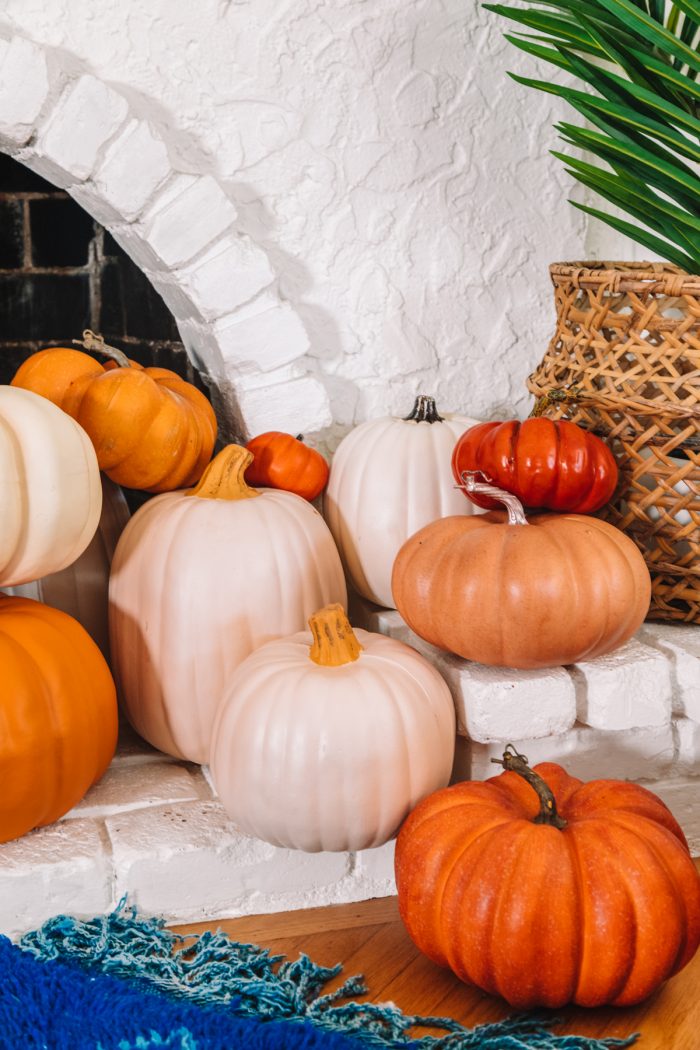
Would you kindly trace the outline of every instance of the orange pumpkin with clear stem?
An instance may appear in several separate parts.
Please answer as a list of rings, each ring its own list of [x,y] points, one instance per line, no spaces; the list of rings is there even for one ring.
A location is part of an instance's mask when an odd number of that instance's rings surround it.
[[[104,366],[82,351],[60,347],[39,351],[22,364],[12,380],[12,385],[30,390],[51,400],[76,420],[88,434],[94,445],[100,467],[116,484],[156,493],[186,487],[198,481],[213,452],[217,429],[215,413],[202,392],[170,370],[158,368],[143,368],[87,330],[80,345],[112,358],[116,364]]]

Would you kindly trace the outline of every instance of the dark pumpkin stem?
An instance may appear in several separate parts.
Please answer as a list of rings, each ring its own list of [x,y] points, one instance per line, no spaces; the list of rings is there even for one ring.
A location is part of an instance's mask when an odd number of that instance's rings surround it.
[[[544,780],[534,770],[529,767],[527,756],[519,754],[513,744],[507,744],[502,759],[491,759],[492,763],[501,765],[505,770],[514,772],[525,779],[536,792],[540,801],[540,813],[534,818],[534,823],[551,825],[560,830],[567,828],[567,821],[558,814],[554,794]]]
[[[127,356],[120,350],[105,343],[104,337],[87,329],[83,331],[83,340],[72,340],[73,344],[80,346],[86,350],[106,356],[112,359],[121,367],[131,367],[131,364]]]
[[[427,395],[419,394],[416,398],[412,411],[408,416],[403,418],[407,421],[424,422],[432,423],[443,421],[437,410],[435,399]]]
[[[580,391],[576,386],[569,389],[562,389],[554,388],[548,391],[537,399],[530,413],[529,418],[538,418],[544,415],[545,411],[552,405],[561,403],[568,404],[574,403],[578,401],[580,397]]]

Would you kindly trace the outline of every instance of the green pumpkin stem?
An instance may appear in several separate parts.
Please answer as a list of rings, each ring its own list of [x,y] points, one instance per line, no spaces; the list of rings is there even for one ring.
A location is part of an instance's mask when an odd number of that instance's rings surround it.
[[[72,340],[73,344],[80,346],[84,349],[94,353],[97,353],[112,359],[121,367],[130,368],[131,364],[126,354],[122,351],[105,343],[104,337],[87,329],[83,331],[83,340]]]
[[[444,421],[437,411],[435,399],[427,395],[419,394],[416,398],[412,411],[407,417],[404,417],[405,421],[424,422],[432,423]]]
[[[511,771],[522,777],[536,792],[540,801],[540,812],[534,819],[533,823],[549,825],[561,830],[567,827],[567,821],[558,814],[554,794],[544,780],[534,770],[529,767],[527,757],[517,752],[513,744],[507,744],[502,759],[491,759],[492,763],[499,764],[507,771]]]

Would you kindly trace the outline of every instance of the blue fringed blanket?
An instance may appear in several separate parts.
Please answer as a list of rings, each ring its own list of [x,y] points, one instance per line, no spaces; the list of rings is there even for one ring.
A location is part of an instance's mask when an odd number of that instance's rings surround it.
[[[0,936],[0,1049],[5,1050],[152,1050],[236,1050],[358,1050],[409,1047],[419,1050],[603,1050],[631,1045],[633,1040],[591,1040],[580,1036],[554,1036],[540,1018],[518,1018],[469,1030],[449,1019],[410,1017],[391,1006],[355,1002],[352,997],[365,992],[360,977],[350,978],[338,991],[324,996],[323,987],[341,968],[322,968],[304,956],[289,962],[256,946],[237,944],[221,933],[183,939],[164,928],[163,921],[142,919],[132,910],[121,906],[113,914],[86,922],[65,917],[54,918],[16,945]],[[419,1023],[444,1030],[444,1035],[411,1040],[409,1031]]]

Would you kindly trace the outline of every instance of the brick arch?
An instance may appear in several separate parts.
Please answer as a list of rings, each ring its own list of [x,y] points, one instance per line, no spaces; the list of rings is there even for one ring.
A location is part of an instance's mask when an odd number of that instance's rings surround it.
[[[137,101],[89,73],[77,72],[70,56],[18,36],[0,40],[0,149],[67,192],[109,232],[147,276],[173,314],[188,354],[211,384],[223,431],[230,435],[280,428],[311,435],[332,423],[326,388],[303,361],[309,348],[308,336],[296,311],[279,296],[277,277],[264,250],[236,227],[236,207],[212,173],[188,173],[174,161],[177,130],[164,129],[148,118],[148,100]]]

